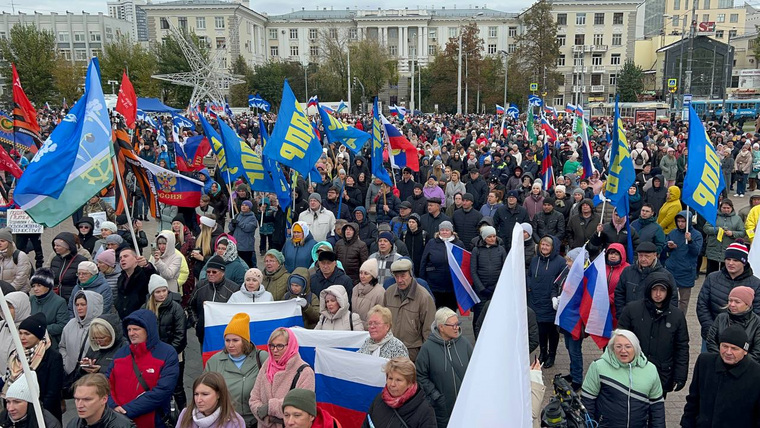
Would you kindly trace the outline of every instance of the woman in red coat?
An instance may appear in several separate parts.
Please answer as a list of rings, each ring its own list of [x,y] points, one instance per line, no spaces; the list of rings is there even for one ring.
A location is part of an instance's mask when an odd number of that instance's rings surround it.
[[[614,293],[622,272],[629,264],[626,257],[627,253],[623,245],[618,243],[614,243],[609,245],[606,251],[606,257],[605,261],[606,265],[606,270],[611,309],[613,317],[613,328],[617,328],[617,320],[614,302]]]

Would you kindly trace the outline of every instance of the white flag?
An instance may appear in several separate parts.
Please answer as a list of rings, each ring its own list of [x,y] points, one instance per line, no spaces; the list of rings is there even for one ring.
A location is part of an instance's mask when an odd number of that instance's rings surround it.
[[[449,423],[448,427],[487,427],[504,426],[506,419],[510,427],[532,427],[530,369],[528,342],[527,305],[522,228],[518,223],[513,230],[511,250],[502,268],[499,280],[461,387]]]

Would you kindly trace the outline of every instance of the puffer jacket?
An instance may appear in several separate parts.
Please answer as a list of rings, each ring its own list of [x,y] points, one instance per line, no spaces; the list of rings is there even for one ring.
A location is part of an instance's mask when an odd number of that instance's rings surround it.
[[[517,205],[512,209],[508,205],[504,205],[498,209],[493,219],[494,223],[493,225],[497,232],[498,237],[500,237],[508,252],[511,245],[511,240],[513,229],[515,224],[529,222],[529,217],[527,211],[524,207]]]
[[[170,292],[166,300],[158,307],[158,315],[159,337],[162,342],[168,344],[174,348],[177,354],[181,354],[187,345],[186,322],[186,316],[184,310],[181,305],[182,297],[179,293]]]
[[[32,264],[28,256],[24,251],[18,250],[17,263],[14,263],[10,248],[5,251],[0,251],[0,280],[8,282],[18,291],[29,293],[30,289],[30,277],[32,273]]]
[[[75,368],[77,364],[89,349],[88,338],[89,329],[91,321],[100,316],[103,311],[103,300],[101,296],[94,291],[84,290],[78,292],[77,296],[84,295],[87,302],[86,312],[84,317],[80,317],[76,315],[70,320],[64,328],[59,346],[59,350],[63,359],[64,369],[67,374],[72,372]]]
[[[45,315],[47,323],[47,332],[51,339],[51,346],[57,348],[60,341],[63,329],[69,321],[67,305],[65,300],[50,290],[46,295],[39,297],[33,295],[29,297],[32,315],[41,312]]]
[[[744,238],[746,235],[744,224],[738,214],[732,209],[731,213],[725,214],[719,211],[717,215],[715,226],[706,223],[703,230],[707,242],[705,256],[710,260],[723,262],[725,251],[730,244],[734,242],[738,238]],[[717,237],[719,228],[723,228],[724,232],[722,237],[722,241],[718,241]],[[728,236],[724,231],[731,231],[733,236]]]
[[[703,241],[701,233],[694,228],[690,228],[691,240],[687,243],[685,237],[686,229],[680,229],[676,227],[667,234],[666,241],[673,241],[677,247],[673,249],[669,249],[666,245],[665,250],[668,257],[664,264],[667,269],[672,273],[678,287],[694,287],[696,278],[696,270],[694,269],[702,247]],[[691,216],[688,211],[683,210],[676,217],[682,217],[687,220],[687,224],[690,225]]]
[[[385,290],[381,284],[366,284],[359,282],[354,287],[352,291],[352,301],[351,308],[355,314],[358,314],[362,321],[365,330],[367,330],[368,314],[369,310],[376,305],[382,305],[385,292]]]
[[[555,320],[556,312],[552,305],[552,292],[554,289],[554,281],[562,272],[565,268],[566,264],[564,258],[559,255],[560,245],[558,238],[552,236],[553,242],[552,250],[549,255],[545,256],[539,253],[532,259],[527,275],[527,292],[528,306],[535,311],[537,322],[552,322]]]
[[[473,248],[471,242],[474,237],[478,235],[477,225],[483,217],[481,213],[474,208],[468,211],[463,208],[455,211],[452,216],[452,221],[454,229],[458,236],[464,244],[467,251],[472,251]]]
[[[535,236],[539,239],[548,235],[555,236],[561,240],[564,238],[566,229],[566,224],[564,216],[557,209],[552,209],[550,213],[546,213],[542,210],[536,213],[534,217],[534,224],[536,225]]]
[[[592,419],[598,422],[598,428],[629,427],[643,427],[662,428],[666,426],[663,392],[656,367],[650,363],[639,347],[636,351],[636,355],[631,363],[623,365],[617,358],[609,345],[600,358],[591,363],[583,382],[581,400]]]
[[[593,202],[589,199],[584,199],[578,204],[576,215],[570,217],[566,230],[569,248],[582,247],[592,236],[597,234],[596,228],[600,221],[599,215],[594,211]],[[592,206],[591,216],[586,218],[581,214],[582,206],[585,204]],[[598,250],[597,246],[590,243],[587,248],[592,257]]]
[[[662,228],[665,234],[667,234],[676,227],[675,217],[682,209],[680,198],[681,194],[681,189],[675,185],[668,188],[666,203],[665,202],[662,206],[657,216],[657,222]]]
[[[176,244],[176,239],[174,233],[169,230],[164,230],[160,232],[159,236],[165,238],[167,242],[166,249],[157,261],[152,257],[148,260],[155,268],[158,274],[167,281],[169,290],[176,293],[180,291],[179,289],[178,280],[184,256],[175,248]]]
[[[671,391],[674,384],[686,385],[689,367],[689,339],[688,328],[684,313],[677,307],[665,304],[661,310],[657,308],[651,297],[652,284],[666,282],[668,277],[663,273],[658,272],[648,276],[644,283],[645,292],[643,300],[629,303],[624,309],[618,320],[618,328],[632,331],[639,339],[642,352],[657,369],[664,391]],[[668,302],[671,297],[672,289],[668,288],[664,302]]]
[[[109,380],[111,391],[108,402],[109,407],[114,408],[120,405],[126,412],[126,416],[134,421],[141,428],[166,428],[161,416],[170,410],[170,401],[179,376],[179,363],[177,354],[172,347],[160,340],[156,316],[148,310],[140,309],[129,315],[122,323],[125,335],[129,325],[137,325],[147,330],[147,340],[139,344],[127,344],[116,352],[113,364],[105,374]],[[145,391],[140,384],[135,373],[134,365],[135,363],[150,391]]]
[[[640,242],[651,242],[655,244],[657,248],[658,255],[661,253],[665,246],[666,241],[665,238],[665,234],[661,226],[657,223],[656,218],[653,216],[647,219],[639,218],[631,222],[631,229],[638,232]]]
[[[376,242],[378,234],[377,226],[373,223],[369,221],[366,209],[362,206],[357,206],[352,214],[355,219],[355,212],[360,210],[363,215],[363,220],[357,224],[359,224],[359,230],[358,235],[360,240],[366,244],[369,249]]]
[[[302,267],[308,269],[313,261],[311,255],[312,249],[317,242],[311,234],[308,225],[304,222],[298,222],[303,229],[304,235],[303,241],[299,245],[293,244],[292,239],[288,239],[285,244],[282,251],[285,261],[285,270],[288,272],[292,272],[297,268]]]
[[[614,302],[614,292],[620,279],[621,274],[626,267],[630,266],[627,260],[627,252],[625,248],[622,244],[614,243],[609,246],[607,251],[612,250],[618,251],[621,255],[621,262],[614,266],[609,264],[608,259],[605,260],[605,264],[608,288],[609,290],[611,306],[613,313],[613,322],[617,322],[617,314]]]
[[[274,301],[272,294],[266,290],[266,289],[261,283],[259,289],[254,291],[249,291],[244,283],[240,286],[240,290],[233,293],[227,303],[242,303],[265,302],[269,302]]]
[[[470,270],[473,283],[473,288],[481,299],[486,300],[490,299],[493,294],[501,272],[502,267],[507,257],[507,253],[500,238],[497,237],[497,243],[493,246],[487,246],[484,239],[477,240],[477,245],[472,251],[470,261]]]
[[[257,349],[247,355],[240,368],[230,358],[228,352],[219,352],[213,355],[207,362],[204,371],[220,373],[224,377],[227,388],[230,393],[232,402],[236,412],[243,417],[248,427],[256,421],[248,402],[258,374],[261,369],[266,369],[265,364],[268,357],[268,352]]]
[[[616,288],[614,293],[615,309],[616,313],[620,314],[627,303],[634,301],[643,299],[645,291],[643,284],[647,276],[655,272],[664,272],[668,277],[667,283],[671,285],[673,289],[671,295],[671,304],[676,307],[678,303],[678,294],[675,280],[670,272],[656,259],[652,266],[645,268],[641,268],[638,262],[626,267],[621,274]]]
[[[70,318],[74,318],[74,297],[82,290],[87,290],[92,291],[100,295],[103,300],[103,311],[107,313],[110,312],[113,305],[113,294],[110,286],[102,273],[98,273],[90,282],[83,284],[80,282],[73,288],[71,296],[68,303],[68,313]]]
[[[361,241],[358,235],[359,227],[356,223],[351,222],[343,226],[342,232],[344,237],[335,244],[334,249],[338,259],[341,261],[345,272],[355,284],[359,281],[359,270],[361,266],[367,259],[369,254],[367,245]],[[349,241],[345,237],[345,232],[348,227],[354,230],[354,235]]]
[[[290,300],[299,297],[304,299],[307,301],[307,305],[302,308],[302,316],[305,328],[312,329],[314,328],[320,316],[320,300],[318,296],[311,292],[310,281],[311,276],[306,268],[300,267],[287,277],[287,287],[288,291],[284,294],[282,300]],[[292,277],[299,277],[305,281],[306,285],[299,294],[294,294],[292,291],[290,286]]]
[[[440,238],[438,233],[435,233],[435,237],[426,244],[420,265],[420,272],[419,277],[427,281],[433,292],[454,292],[453,285],[448,259],[446,245],[446,241]],[[454,235],[454,239],[450,242],[454,245],[464,248],[464,244]]]
[[[92,320],[89,326],[97,325],[101,325],[109,331],[112,339],[110,343],[102,346],[88,335],[89,347],[84,357],[95,360],[95,364],[100,366],[98,373],[105,373],[113,363],[114,356],[118,350],[128,343],[121,326],[121,321],[117,314],[104,314]],[[88,373],[80,369],[79,376],[83,376]]]
[[[450,340],[445,340],[441,335],[435,322],[431,326],[431,332],[427,340],[422,346],[415,362],[418,384],[425,391],[425,395],[435,411],[438,428],[446,428],[473,351],[471,343],[465,338],[460,335]]]
[[[755,291],[755,295],[752,307],[754,313],[760,315],[760,279],[754,276],[751,266],[747,263],[743,272],[735,278],[732,279],[724,266],[719,271],[708,274],[704,281],[698,297],[696,311],[701,327],[702,338],[705,339],[708,331],[717,316],[724,311],[723,307],[727,305],[729,295],[732,289],[737,286],[747,286],[751,288]]]
[[[720,334],[729,327],[735,324],[740,326],[746,331],[748,339],[749,347],[748,354],[756,362],[760,362],[760,316],[754,313],[751,308],[744,312],[739,314],[734,314],[726,311],[718,315],[707,333],[707,351],[713,353],[719,353],[720,343]]]
[[[263,274],[263,279],[262,284],[275,301],[283,300],[283,296],[287,292],[288,282],[287,284],[288,272],[284,266],[282,264],[275,272],[269,273],[264,269],[262,272]]]
[[[319,300],[320,310],[320,317],[314,330],[332,330],[355,331],[364,331],[364,325],[359,314],[351,311],[348,302],[348,296],[344,287],[340,285],[333,285],[321,291]],[[327,309],[325,299],[328,294],[334,295],[340,307],[335,314],[331,314]]]
[[[418,382],[418,390],[409,400],[397,409],[390,408],[384,401],[381,392],[376,396],[369,408],[367,417],[363,423],[362,428],[378,427],[397,428],[409,427],[424,428],[437,428],[436,414],[427,399],[423,388],[420,387]]]
[[[652,186],[645,191],[644,198],[644,202],[652,205],[654,209],[654,215],[657,216],[666,200],[667,194],[664,178],[660,173],[652,178]],[[659,180],[659,186],[655,188],[654,184],[655,180]]]
[[[271,382],[267,378],[265,365],[259,372],[248,402],[255,415],[262,405],[268,405],[267,414],[262,420],[256,415],[259,428],[279,428],[283,426],[278,420],[283,419],[282,402],[295,378],[299,368],[306,363],[297,352],[285,364],[285,368],[275,373]],[[315,391],[315,375],[313,369],[307,365],[301,372],[296,383],[296,388]]]
[[[15,311],[14,317],[16,328],[25,319],[31,315],[31,308],[28,296],[22,292],[11,292],[6,295],[7,304],[13,307]],[[5,373],[9,357],[13,349],[15,348],[9,326],[4,319],[0,319],[0,373]]]
[[[77,275],[78,264],[87,260],[84,256],[78,254],[75,237],[72,233],[66,232],[60,232],[51,243],[54,250],[54,241],[57,239],[63,240],[69,248],[69,252],[66,256],[62,257],[56,253],[50,262],[50,269],[53,274],[55,286],[61,287],[59,295],[68,301],[78,280]]]
[[[256,213],[250,212],[245,213],[241,212],[237,214],[234,220],[230,222],[229,227],[230,232],[237,242],[238,251],[255,251],[255,232],[258,227],[258,221]]]

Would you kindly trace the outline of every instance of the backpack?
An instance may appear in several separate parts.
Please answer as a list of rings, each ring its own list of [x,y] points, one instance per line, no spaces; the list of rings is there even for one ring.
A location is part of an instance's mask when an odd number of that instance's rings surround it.
[[[18,262],[19,254],[22,252],[18,249],[15,249],[12,255],[12,260],[14,264],[14,265],[18,266]],[[28,259],[28,262],[30,270],[30,276],[33,275],[35,270],[33,265],[32,264],[31,260]]]
[[[644,163],[643,154],[643,150],[641,151],[639,151],[634,160],[635,164],[639,166],[643,165]]]

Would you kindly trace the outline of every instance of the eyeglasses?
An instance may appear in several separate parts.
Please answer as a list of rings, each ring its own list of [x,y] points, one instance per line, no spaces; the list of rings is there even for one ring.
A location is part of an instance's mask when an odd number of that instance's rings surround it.
[[[383,322],[370,322],[366,325],[368,325],[368,327],[378,327],[386,324]]]
[[[207,274],[215,275],[220,273],[222,271],[218,270],[212,269],[207,269]]]
[[[282,344],[270,344],[268,345],[270,350],[276,350],[281,351],[288,345]]]
[[[458,321],[458,322],[454,324],[449,324],[445,323],[442,325],[448,326],[446,327],[458,328],[462,325],[462,321]]]
[[[81,225],[77,227],[80,229],[90,229],[90,226],[88,225]]]

